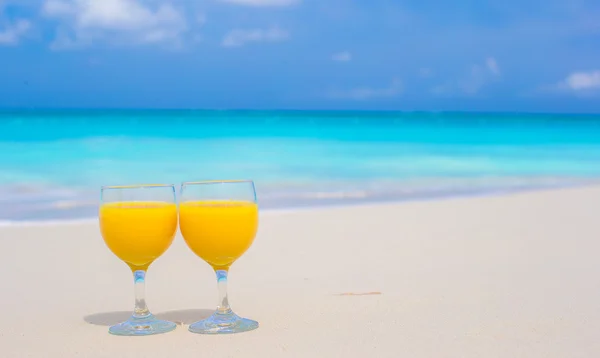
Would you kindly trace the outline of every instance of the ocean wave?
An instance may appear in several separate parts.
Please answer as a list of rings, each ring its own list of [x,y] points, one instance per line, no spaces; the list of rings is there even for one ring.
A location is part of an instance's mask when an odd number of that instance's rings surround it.
[[[376,202],[423,200],[463,196],[500,194],[520,191],[559,188],[600,184],[600,179],[552,177],[538,178],[515,178],[453,178],[439,179],[441,178],[418,179],[402,181],[395,180],[364,182],[351,182],[347,181],[320,183],[307,183],[292,185],[288,183],[278,183],[272,186],[262,185],[258,191],[258,198],[261,209],[268,212],[327,206],[340,206]],[[16,201],[0,203],[0,226],[75,224],[96,221],[99,201],[81,197],[79,200],[46,200],[22,202]]]
[[[6,227],[41,226],[76,225],[98,223],[98,217],[88,217],[90,218],[74,219],[52,220],[0,220],[0,227]]]

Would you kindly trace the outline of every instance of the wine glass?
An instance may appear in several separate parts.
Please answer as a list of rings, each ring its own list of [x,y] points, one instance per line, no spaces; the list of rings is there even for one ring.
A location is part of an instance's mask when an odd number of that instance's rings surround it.
[[[145,277],[148,267],[170,247],[176,233],[178,219],[174,185],[159,185],[105,186],[101,189],[101,205],[99,209],[99,217],[101,233],[107,246],[116,256],[127,264],[133,273],[135,290],[135,306],[133,314],[127,321],[110,327],[109,332],[116,335],[134,336],[147,335],[169,332],[176,328],[175,323],[158,319],[148,310],[145,299]]]
[[[229,268],[237,259],[243,255],[253,242],[257,231],[258,223],[258,208],[254,184],[252,180],[225,180],[220,181],[186,182],[181,185],[181,197],[179,206],[180,224],[180,229],[185,241],[190,249],[198,256],[211,265],[216,274],[219,294],[219,304],[213,315],[208,318],[190,325],[189,330],[194,333],[211,334],[234,333],[248,331],[258,328],[258,322],[246,318],[242,318],[235,314],[230,307],[227,294],[227,279]]]

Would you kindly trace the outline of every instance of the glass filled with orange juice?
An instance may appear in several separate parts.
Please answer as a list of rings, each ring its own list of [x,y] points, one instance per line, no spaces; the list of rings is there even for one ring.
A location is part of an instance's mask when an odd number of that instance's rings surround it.
[[[230,180],[223,181],[187,182],[182,184],[179,211],[180,230],[189,248],[198,256],[209,264],[216,273],[219,296],[219,301],[216,311],[208,318],[189,325],[190,332],[206,334],[234,333],[248,331],[258,328],[258,322],[246,318],[242,318],[235,314],[230,307],[227,294],[227,279],[229,268],[253,243],[258,227],[258,208],[253,180]]]
[[[99,217],[101,233],[107,246],[116,256],[127,264],[133,273],[135,290],[135,306],[133,314],[127,321],[110,327],[109,332],[116,335],[134,336],[147,335],[169,332],[175,329],[176,325],[172,322],[157,319],[148,309],[145,300],[145,277],[148,267],[169,248],[176,234],[178,219],[174,185],[159,185],[107,186],[101,188],[101,205],[99,209]]]

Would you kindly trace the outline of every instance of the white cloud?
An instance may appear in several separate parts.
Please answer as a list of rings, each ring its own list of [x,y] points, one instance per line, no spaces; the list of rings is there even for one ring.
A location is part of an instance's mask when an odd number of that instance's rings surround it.
[[[496,75],[500,75],[500,71],[496,60],[492,57],[488,57],[486,60],[486,66],[489,71],[493,74]]]
[[[479,65],[473,65],[471,68],[470,75],[469,75],[458,81],[458,86],[460,90],[466,94],[472,95],[477,93],[483,86],[487,81],[488,71],[493,74],[493,71],[488,68],[487,63],[485,68]]]
[[[8,24],[5,29],[0,31],[0,45],[13,45],[18,43],[23,35],[25,35],[31,27],[31,23],[27,20],[21,20]]]
[[[206,15],[202,13],[199,13],[196,17],[196,22],[201,25],[204,25],[207,21]]]
[[[283,41],[289,38],[289,33],[277,27],[273,27],[269,29],[235,29],[226,34],[222,42],[222,47],[238,47],[250,42],[272,42]]]
[[[141,1],[133,0],[46,0],[43,7],[44,15],[61,21],[53,47],[58,48],[86,45],[96,42],[106,42],[115,44],[132,43],[136,44],[167,43],[171,45],[176,45],[180,43],[181,37],[187,30],[187,23],[185,17],[175,8],[171,4],[165,3],[153,7]]]
[[[581,72],[576,72],[572,73],[561,83],[562,87],[566,88],[570,90],[577,91],[596,89],[600,89],[600,70],[593,70],[595,71]]]
[[[271,7],[269,6],[275,7],[280,6],[278,7],[288,6],[296,4],[300,2],[300,0],[220,0],[223,2],[240,5],[259,7]]]
[[[431,93],[438,95],[445,95],[458,93],[462,93],[468,95],[476,95],[482,88],[490,83],[499,79],[501,75],[499,66],[494,57],[488,57],[483,64],[478,64],[472,65],[468,74],[464,76],[454,83],[453,82],[442,84],[438,84],[431,89]]]
[[[331,58],[333,61],[342,62],[348,62],[352,60],[352,54],[348,51],[344,51],[337,53],[333,54]]]
[[[328,95],[330,98],[341,99],[366,100],[377,98],[388,98],[395,97],[402,94],[403,89],[402,82],[395,78],[390,85],[386,87],[377,88],[371,87],[359,87],[347,90],[336,90],[330,91]]]
[[[433,76],[433,70],[429,68],[425,67],[419,69],[419,74],[421,77],[428,78]]]
[[[435,86],[431,88],[430,92],[435,95],[443,95],[451,92],[451,86],[444,84],[438,84],[440,85],[435,85]]]
[[[590,95],[595,96],[600,94],[600,70],[590,70],[588,71],[579,71],[570,73],[565,79],[557,83],[540,86],[534,91],[538,93],[555,94],[561,95],[570,94],[580,96],[588,96]]]

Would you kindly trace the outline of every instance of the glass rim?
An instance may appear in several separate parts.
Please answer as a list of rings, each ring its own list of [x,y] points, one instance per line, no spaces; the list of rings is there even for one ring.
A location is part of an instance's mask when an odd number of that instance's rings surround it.
[[[131,189],[150,188],[165,188],[170,187],[175,188],[175,184],[133,184],[131,185],[106,185],[101,187],[101,190],[110,189]]]
[[[195,181],[191,181],[183,182],[182,181],[181,186],[192,185],[196,185],[217,184],[224,184],[249,183],[254,184],[254,181],[250,179],[234,179],[232,180],[211,180]]]

